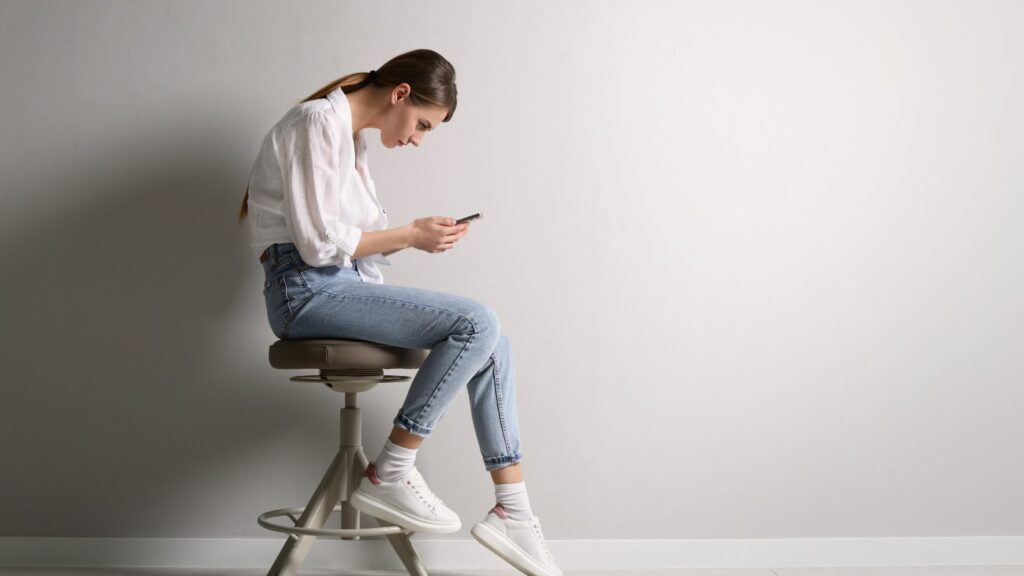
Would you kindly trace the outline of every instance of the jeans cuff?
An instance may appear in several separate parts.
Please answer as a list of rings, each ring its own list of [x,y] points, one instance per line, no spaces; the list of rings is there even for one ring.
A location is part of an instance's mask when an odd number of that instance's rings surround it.
[[[432,429],[425,428],[406,417],[400,412],[396,417],[393,422],[394,425],[425,438],[429,436],[432,432]]]
[[[511,455],[506,455],[484,458],[485,468],[488,472],[502,468],[521,462],[523,458],[520,452],[516,452]]]

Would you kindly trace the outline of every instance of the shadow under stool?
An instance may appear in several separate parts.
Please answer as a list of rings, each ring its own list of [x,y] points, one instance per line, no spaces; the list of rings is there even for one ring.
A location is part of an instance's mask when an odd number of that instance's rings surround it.
[[[384,375],[384,369],[417,369],[431,351],[424,349],[408,349],[355,340],[321,339],[277,340],[269,349],[270,365],[279,369],[317,369],[319,374],[294,376],[289,380],[301,382],[317,382],[345,395],[345,405],[340,411],[340,443],[338,451],[305,508],[286,508],[268,511],[258,516],[258,524],[268,529],[289,535],[267,576],[294,576],[317,537],[350,540],[386,538],[402,561],[409,573],[414,576],[429,576],[410,539],[415,532],[386,521],[370,517],[378,527],[360,528],[360,513],[350,505],[349,498],[360,482],[368,463],[361,444],[361,415],[357,403],[357,394],[370,390],[379,383],[409,381],[410,376]],[[323,528],[329,515],[340,510],[341,529]],[[293,522],[292,526],[273,523],[270,519],[286,515]]]

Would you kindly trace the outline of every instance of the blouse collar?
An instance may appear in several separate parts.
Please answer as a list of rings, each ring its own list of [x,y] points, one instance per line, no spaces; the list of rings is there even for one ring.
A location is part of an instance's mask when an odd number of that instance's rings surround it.
[[[327,94],[326,98],[330,102],[334,109],[341,119],[343,127],[348,133],[352,133],[352,114],[349,102],[341,87],[339,87]],[[353,134],[353,139],[356,149],[357,154],[362,154],[365,150],[366,146],[362,134],[363,130]]]

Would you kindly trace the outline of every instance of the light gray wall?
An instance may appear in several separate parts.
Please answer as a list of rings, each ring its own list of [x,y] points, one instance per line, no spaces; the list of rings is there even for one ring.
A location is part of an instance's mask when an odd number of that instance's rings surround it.
[[[460,104],[452,122],[427,135],[423,147],[387,150],[371,132],[369,164],[394,225],[427,215],[486,214],[456,250],[440,256],[409,250],[394,256],[386,282],[458,293],[486,302],[499,311],[516,356],[527,487],[549,538],[731,538],[1024,534],[1023,380],[1024,114],[1024,4],[1017,2],[367,2],[30,2],[0,3],[0,246],[2,333],[0,536],[270,537],[254,520],[262,510],[304,504],[336,449],[338,394],[292,382],[265,362],[271,335],[261,295],[262,272],[234,218],[261,138],[289,107],[332,78],[376,67],[400,52],[428,46],[457,67]],[[494,501],[463,395],[421,452],[418,465],[435,490],[466,522],[461,539]],[[406,385],[378,389],[364,399],[367,452],[378,453]]]

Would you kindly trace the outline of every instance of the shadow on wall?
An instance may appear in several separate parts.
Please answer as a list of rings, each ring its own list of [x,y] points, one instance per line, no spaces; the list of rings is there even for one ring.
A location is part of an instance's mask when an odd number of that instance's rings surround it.
[[[0,450],[5,456],[0,493],[12,494],[0,533],[21,536],[196,536],[195,525],[203,524],[205,536],[237,528],[241,516],[252,533],[261,533],[251,509],[209,524],[189,517],[184,507],[204,504],[183,490],[203,490],[195,476],[226,465],[225,459],[241,457],[240,451],[282,437],[308,436],[311,446],[335,446],[333,436],[314,426],[295,427],[311,397],[274,389],[261,395],[251,376],[267,373],[266,344],[275,340],[268,326],[263,333],[254,333],[253,304],[263,313],[259,265],[248,246],[246,231],[236,221],[247,169],[241,171],[221,153],[239,145],[213,129],[170,127],[146,141],[174,143],[165,148],[126,154],[108,152],[106,161],[55,161],[45,170],[14,170],[5,183],[0,251],[4,273],[0,296],[4,377],[0,393]],[[324,409],[325,424],[336,430],[337,412]],[[324,461],[307,473],[319,476]]]

